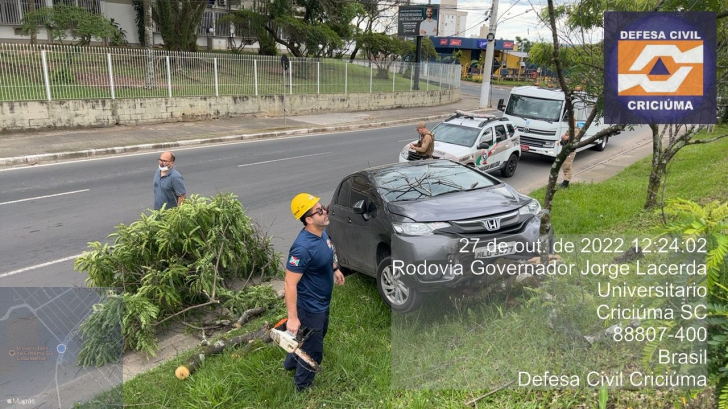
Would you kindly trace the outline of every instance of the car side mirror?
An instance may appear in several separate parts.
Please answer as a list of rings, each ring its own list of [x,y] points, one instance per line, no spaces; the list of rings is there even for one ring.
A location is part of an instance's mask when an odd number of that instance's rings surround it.
[[[505,108],[504,99],[500,98],[498,102],[497,109],[501,111],[505,111]]]
[[[489,142],[485,141],[482,141],[477,147],[477,149],[489,149],[490,145]]]
[[[367,211],[368,206],[365,200],[358,200],[353,206],[353,210],[355,214],[361,214],[364,220],[367,221],[371,218]]]

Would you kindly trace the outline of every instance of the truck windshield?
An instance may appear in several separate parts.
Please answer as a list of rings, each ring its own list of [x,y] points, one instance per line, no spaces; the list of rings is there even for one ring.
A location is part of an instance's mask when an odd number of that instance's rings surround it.
[[[468,147],[473,146],[481,129],[454,125],[452,124],[442,123],[434,128],[432,132],[437,142],[443,142]]]
[[[563,101],[538,98],[520,95],[511,95],[509,99],[505,114],[515,116],[527,118],[543,120],[552,122],[559,121]]]

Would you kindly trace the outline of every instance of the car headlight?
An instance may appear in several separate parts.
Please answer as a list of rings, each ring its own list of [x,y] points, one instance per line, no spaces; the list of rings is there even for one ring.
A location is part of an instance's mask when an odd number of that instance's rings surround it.
[[[393,228],[395,232],[399,234],[403,234],[413,236],[426,235],[431,234],[435,230],[443,228],[450,227],[450,223],[444,222],[436,222],[432,223],[393,223]]]
[[[528,204],[520,208],[519,209],[519,214],[525,216],[531,214],[537,216],[539,215],[541,211],[541,207],[540,203],[536,200],[531,200]]]
[[[409,152],[409,151],[406,146],[401,152],[400,155],[403,159],[407,159]]]
[[[543,147],[548,148],[553,148],[555,146],[555,142],[553,141],[549,141],[551,142],[544,142]]]

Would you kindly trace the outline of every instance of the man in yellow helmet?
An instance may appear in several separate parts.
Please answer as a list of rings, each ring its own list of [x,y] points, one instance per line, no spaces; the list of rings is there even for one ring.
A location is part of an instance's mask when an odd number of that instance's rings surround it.
[[[294,216],[302,222],[304,226],[291,247],[286,264],[285,287],[285,301],[288,315],[287,330],[295,334],[301,326],[312,330],[301,348],[320,365],[323,357],[323,341],[328,328],[329,306],[334,283],[344,285],[344,277],[336,263],[334,247],[324,228],[329,224],[328,209],[320,204],[319,198],[307,193],[301,193],[291,201],[291,210]],[[304,390],[312,385],[315,373],[306,363],[298,360],[293,354],[288,354],[284,362],[284,367],[289,370],[296,369],[295,384],[298,391]]]

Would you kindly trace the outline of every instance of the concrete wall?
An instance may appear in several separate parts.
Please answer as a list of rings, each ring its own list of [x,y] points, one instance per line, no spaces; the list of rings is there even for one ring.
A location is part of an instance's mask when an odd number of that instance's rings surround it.
[[[0,132],[88,127],[108,127],[118,125],[128,125],[235,117],[256,114],[279,116],[283,114],[283,97],[279,95],[265,96],[249,96],[215,97],[118,99],[0,102]],[[362,111],[406,107],[435,106],[451,103],[460,100],[460,89],[438,91],[359,94],[287,95],[285,101],[288,114],[302,114],[322,112],[341,112]]]

